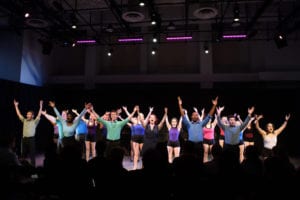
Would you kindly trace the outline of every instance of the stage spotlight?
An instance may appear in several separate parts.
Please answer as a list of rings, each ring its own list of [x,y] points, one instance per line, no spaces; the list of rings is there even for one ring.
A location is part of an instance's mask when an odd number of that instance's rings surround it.
[[[111,57],[113,53],[113,49],[111,48],[110,48],[107,53],[107,56]]]
[[[156,25],[157,21],[157,17],[155,13],[152,13],[151,18],[151,25]]]
[[[157,43],[158,39],[157,40],[157,35],[155,34],[153,34],[152,42],[155,43]]]
[[[287,42],[286,35],[282,33],[277,33],[274,38],[275,43],[277,47],[278,49],[279,47],[279,49],[287,46],[288,45]]]
[[[151,14],[151,25],[154,26],[155,24],[156,27],[160,27],[161,25],[161,19],[159,14],[154,12]]]
[[[204,46],[204,52],[205,54],[209,54],[209,48],[207,43],[205,43]]]
[[[29,18],[30,17],[30,13],[28,12],[27,11],[24,15],[25,18]]]
[[[151,55],[154,55],[152,56],[156,55],[157,51],[156,48],[152,48]]]
[[[142,7],[146,6],[145,5],[145,1],[141,0],[139,2],[139,6]]]
[[[77,23],[78,21],[74,12],[71,16],[71,25],[72,29],[76,29],[77,27]]]
[[[205,54],[209,54],[209,49],[207,48],[204,50]]]
[[[234,15],[233,21],[235,22],[239,22],[240,21],[240,17],[239,13],[240,15],[239,5],[236,3],[235,3],[233,11],[233,17]]]

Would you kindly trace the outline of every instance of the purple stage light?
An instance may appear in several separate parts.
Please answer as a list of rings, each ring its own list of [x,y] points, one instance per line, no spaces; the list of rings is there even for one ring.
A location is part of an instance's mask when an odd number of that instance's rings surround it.
[[[138,42],[143,41],[143,38],[122,38],[118,39],[118,42]]]
[[[96,40],[77,40],[76,43],[79,44],[91,44],[96,43]]]
[[[166,37],[166,40],[171,41],[186,40],[191,40],[192,38],[192,36],[179,36],[175,37]]]
[[[223,35],[222,38],[225,39],[242,39],[247,37],[247,35],[243,34],[234,34],[230,35]]]

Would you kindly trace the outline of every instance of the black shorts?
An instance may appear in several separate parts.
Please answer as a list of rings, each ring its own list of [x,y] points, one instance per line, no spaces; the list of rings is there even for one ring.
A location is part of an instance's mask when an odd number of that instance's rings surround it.
[[[273,156],[273,152],[272,149],[268,149],[264,147],[262,150],[262,155],[265,159],[265,157],[269,157]]]
[[[167,146],[174,147],[172,148],[176,147],[180,147],[180,142],[178,141],[168,141]]]
[[[219,138],[220,140],[224,140],[225,138],[225,136],[224,135],[220,135]]]
[[[215,143],[214,139],[203,139],[203,144],[213,145]]]
[[[135,135],[131,136],[131,141],[133,141],[133,142],[141,144],[144,143],[144,135]]]
[[[96,142],[96,134],[92,134],[88,133],[87,135],[86,133],[85,139],[86,141],[95,142]]]

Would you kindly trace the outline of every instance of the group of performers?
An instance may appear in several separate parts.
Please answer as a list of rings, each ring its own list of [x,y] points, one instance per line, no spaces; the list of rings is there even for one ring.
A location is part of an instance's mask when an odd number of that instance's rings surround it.
[[[123,127],[127,125],[130,127],[131,135],[131,154],[133,162],[133,170],[138,169],[138,163],[143,152],[156,147],[161,130],[165,125],[168,131],[168,140],[166,144],[166,149],[168,153],[168,159],[169,163],[173,162],[174,158],[179,157],[181,153],[180,134],[184,131],[188,132],[186,140],[192,143],[195,154],[202,158],[204,162],[209,162],[213,145],[219,145],[223,148],[239,148],[240,152],[240,163],[244,158],[244,148],[250,145],[254,145],[254,135],[257,131],[262,137],[264,145],[261,157],[266,158],[272,155],[272,150],[277,144],[277,137],[285,129],[290,118],[290,113],[285,116],[283,124],[277,129],[272,123],[266,124],[266,129],[261,128],[260,122],[264,115],[254,115],[254,107],[248,108],[247,116],[244,121],[237,115],[222,116],[221,114],[225,107],[218,107],[218,97],[212,100],[212,106],[207,114],[203,108],[200,114],[196,108],[195,108],[189,117],[187,110],[183,108],[182,98],[178,97],[178,103],[180,116],[169,118],[168,113],[168,108],[164,108],[164,114],[159,122],[154,112],[154,108],[150,106],[146,118],[140,111],[140,106],[135,106],[130,114],[125,105],[119,110],[112,110],[101,115],[98,114],[91,103],[86,103],[80,114],[74,109],[70,111],[64,110],[60,112],[57,110],[55,102],[50,101],[49,106],[53,109],[55,116],[48,114],[43,108],[43,101],[40,101],[40,105],[38,113],[35,118],[34,112],[30,110],[26,114],[26,118],[21,114],[18,101],[14,100],[14,104],[17,116],[23,124],[23,131],[21,147],[21,151],[22,157],[29,157],[31,165],[35,166],[35,140],[36,128],[40,121],[42,115],[54,126],[54,141],[57,145],[57,151],[68,145],[72,145],[79,142],[82,150],[82,157],[87,161],[96,156],[96,133],[98,128],[102,128],[105,135],[106,145],[105,154],[107,155],[114,147],[119,146]],[[218,126],[219,130],[219,139],[217,143],[215,137]],[[126,117],[122,118],[122,110],[126,113]]]

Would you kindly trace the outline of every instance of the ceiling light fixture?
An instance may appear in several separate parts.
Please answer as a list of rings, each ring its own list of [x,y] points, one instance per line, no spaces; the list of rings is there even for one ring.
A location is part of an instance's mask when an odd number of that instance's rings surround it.
[[[143,38],[120,38],[119,37],[118,42],[138,42],[143,41]]]
[[[28,12],[27,11],[24,15],[25,18],[29,18],[30,17],[30,13]]]
[[[156,35],[157,34],[153,34],[152,42],[155,43],[157,43],[158,39]]]
[[[239,22],[240,21],[240,17],[239,13],[240,15],[239,5],[236,3],[235,2],[233,13],[234,17],[233,20],[235,22]]]
[[[96,40],[77,40],[76,43],[79,44],[91,44],[96,43]]]
[[[286,36],[284,33],[280,32],[279,32],[275,34],[274,39],[276,45],[279,49],[287,46],[288,45],[287,41]]]
[[[151,53],[151,55],[154,55],[152,56],[156,55],[157,50],[154,46],[154,48],[152,48]]]
[[[139,1],[139,6],[142,7],[144,7],[145,6],[145,2],[142,0]]]
[[[205,54],[209,54],[209,49],[207,45],[205,45],[204,48],[204,52]]]
[[[192,38],[192,36],[179,36],[175,37],[166,37],[166,40],[171,41],[187,40],[191,40]]]
[[[245,34],[233,34],[229,35],[223,35],[222,38],[225,39],[242,39],[247,38],[247,35]]]
[[[111,48],[110,48],[107,53],[107,56],[111,57],[113,53],[113,49]]]

